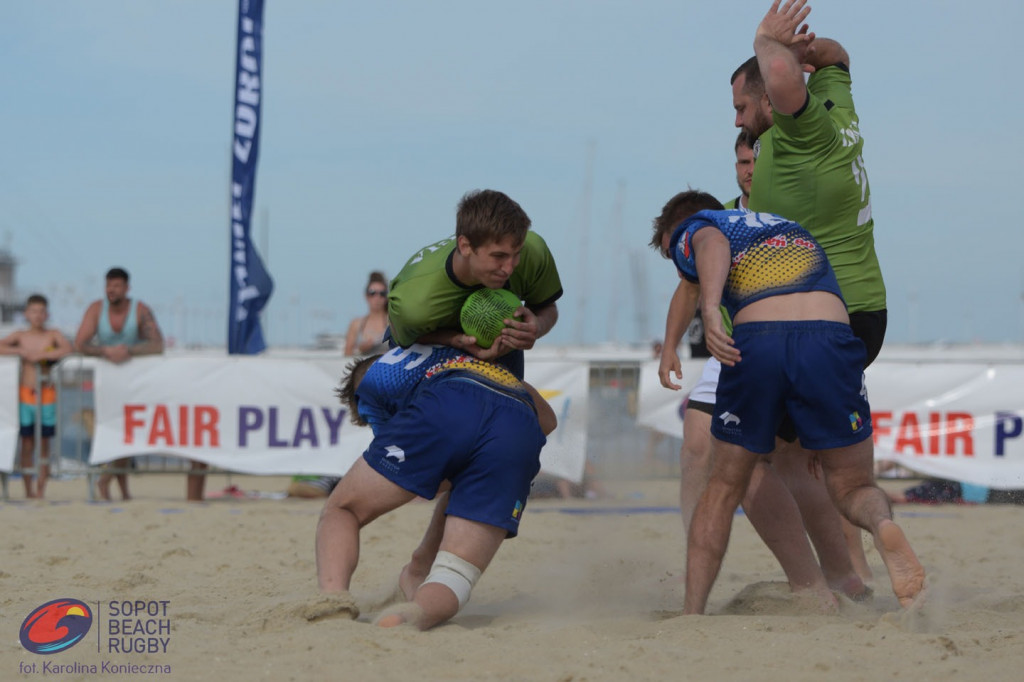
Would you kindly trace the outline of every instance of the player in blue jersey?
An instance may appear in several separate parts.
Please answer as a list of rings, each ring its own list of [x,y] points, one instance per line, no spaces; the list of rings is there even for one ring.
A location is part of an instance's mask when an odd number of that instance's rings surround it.
[[[376,622],[386,627],[409,621],[424,630],[453,617],[469,598],[470,591],[504,539],[516,536],[532,481],[540,469],[539,455],[547,433],[554,429],[554,412],[540,396],[506,369],[450,347],[414,344],[355,362],[338,393],[358,424],[371,425],[375,440],[342,479],[325,504],[317,530],[317,570],[322,599],[305,610],[309,620],[344,613],[354,618],[359,612],[348,590],[358,560],[359,530],[378,517],[418,497],[432,499],[450,482],[445,516],[436,513],[434,522],[443,522],[442,528],[431,527],[409,566],[404,567],[400,584],[410,602],[386,611]],[[429,572],[422,568],[425,561],[431,561]]]
[[[866,347],[851,332],[848,315],[835,275],[820,245],[799,225],[773,214],[725,210],[712,195],[690,190],[672,197],[662,214],[674,219],[656,223],[654,245],[676,264],[681,280],[670,304],[666,329],[687,324],[698,302],[704,316],[708,348],[722,364],[712,424],[713,464],[709,482],[696,508],[688,538],[684,613],[703,613],[727,547],[734,512],[742,498],[759,455],[774,451],[776,430],[786,413],[792,418],[801,442],[819,458],[829,494],[846,519],[871,533],[901,606],[909,606],[923,589],[925,572],[900,528],[893,521],[888,497],[874,482],[870,411],[861,379]],[[734,323],[731,338],[725,331],[719,306],[724,305]]]

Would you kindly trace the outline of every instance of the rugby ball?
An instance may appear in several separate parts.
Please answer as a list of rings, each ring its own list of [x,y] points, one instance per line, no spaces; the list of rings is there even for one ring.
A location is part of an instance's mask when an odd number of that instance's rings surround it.
[[[473,292],[466,300],[461,308],[460,319],[461,325],[465,333],[475,337],[479,346],[489,349],[505,326],[504,319],[520,319],[513,314],[522,305],[517,295],[509,290],[484,288]]]

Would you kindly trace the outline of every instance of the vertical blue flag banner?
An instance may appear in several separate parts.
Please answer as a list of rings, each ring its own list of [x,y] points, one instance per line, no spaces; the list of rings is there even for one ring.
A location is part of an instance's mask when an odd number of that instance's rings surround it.
[[[234,125],[232,152],[230,262],[230,286],[228,348],[229,354],[257,354],[266,348],[258,314],[266,304],[273,290],[273,283],[251,240],[251,221],[259,143],[261,90],[263,17],[263,0],[239,0]]]

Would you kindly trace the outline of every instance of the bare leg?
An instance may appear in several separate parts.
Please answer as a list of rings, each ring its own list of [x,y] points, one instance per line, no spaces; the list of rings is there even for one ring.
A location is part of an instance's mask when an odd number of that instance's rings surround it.
[[[448,491],[444,491],[437,496],[434,511],[427,529],[418,547],[414,550],[410,562],[402,568],[399,578],[399,586],[407,601],[412,601],[416,591],[426,578],[435,559],[444,535],[446,516],[446,509],[449,497]]]
[[[743,507],[751,524],[781,565],[793,592],[811,590],[820,597],[824,611],[832,611],[837,607],[806,535],[799,511],[791,495],[773,470],[759,458],[743,499]],[[684,414],[684,440],[681,455],[681,507],[685,528],[689,528],[697,502],[706,486],[711,468],[711,454],[710,415],[705,412],[688,409]]]
[[[120,473],[115,476],[121,493],[122,500],[127,501],[131,499],[128,488],[128,473]],[[131,461],[128,457],[117,461],[116,466],[127,468],[131,466]]]
[[[844,516],[841,520],[842,528],[851,562],[855,571],[863,583],[873,581],[873,573],[867,561],[862,540],[862,533],[861,529],[853,525]]]
[[[189,474],[187,477],[187,501],[203,501],[206,478],[205,474]],[[191,471],[196,472],[208,469],[208,464],[193,460],[191,463]]]
[[[29,472],[34,466],[34,436],[23,436],[21,439],[21,447],[20,460],[22,472],[21,473],[25,489],[25,496],[29,499],[35,498],[36,494],[33,485],[33,475]]]
[[[821,452],[821,460],[825,473],[826,483],[836,505],[848,520],[871,533],[875,544],[886,566],[894,592],[902,606],[909,607],[924,587],[925,571],[902,531],[892,520],[891,506],[887,495],[875,485],[873,471],[873,441],[869,438],[853,446]]]
[[[794,592],[810,591],[817,595],[823,611],[834,612],[838,605],[808,539],[798,506],[789,490],[772,466],[759,457],[754,469],[743,500],[743,507],[750,522],[781,565]],[[826,498],[831,512],[835,513],[831,501]]]
[[[733,516],[746,490],[758,456],[740,447],[712,439],[712,470],[708,483],[695,508],[688,537],[686,583],[684,602],[684,614],[700,614],[704,612],[708,596],[721,567],[730,536]]]
[[[97,492],[101,500],[107,501],[111,501],[110,490],[110,484],[113,478],[113,475],[105,472],[101,473],[97,481]]]
[[[468,562],[481,571],[486,569],[507,534],[504,529],[463,518],[448,516],[440,549],[451,553]],[[450,588],[439,583],[426,582],[417,589],[413,601],[415,608],[409,608],[409,604],[401,605],[387,611],[376,621],[381,627],[393,627],[409,621],[423,631],[452,618],[459,610],[458,598]]]
[[[381,515],[414,499],[415,495],[389,481],[369,466],[364,459],[359,458],[334,489],[324,505],[317,528],[316,539],[316,559],[319,590],[325,594],[347,592],[359,558],[359,530]]]
[[[577,496],[573,493],[576,487],[570,480],[559,478],[555,483],[556,488],[558,495],[561,499],[571,499]]]
[[[40,443],[40,452],[39,469],[36,486],[36,493],[38,498],[44,498],[45,494],[45,489],[50,473],[50,438],[44,436]]]
[[[112,480],[116,479],[121,492],[122,500],[126,501],[131,499],[128,491],[128,477],[126,473],[113,474],[105,471],[100,476],[97,483],[97,492],[102,500],[109,501],[112,499],[110,493],[110,485]],[[122,458],[109,463],[110,468],[125,469],[130,466],[130,458]]]
[[[831,587],[852,599],[865,599],[870,593],[854,566],[846,538],[843,532],[842,519],[827,490],[823,480],[817,478],[810,472],[809,464],[812,453],[800,447],[799,443],[786,444],[777,440],[780,445],[773,455],[772,466],[778,472],[799,508],[802,522],[814,546],[825,577]],[[862,547],[858,546],[860,557],[866,566],[866,561]]]
[[[683,440],[680,456],[681,479],[680,486],[680,504],[683,520],[684,532],[688,533],[696,506],[706,487],[711,468],[711,438],[710,434],[711,414],[694,409],[688,409],[684,412],[683,425]]]

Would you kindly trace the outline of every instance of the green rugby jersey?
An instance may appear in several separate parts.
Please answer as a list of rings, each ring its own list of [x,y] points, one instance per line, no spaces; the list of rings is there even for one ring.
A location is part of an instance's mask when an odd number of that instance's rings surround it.
[[[399,345],[408,347],[424,335],[440,329],[461,329],[460,312],[465,299],[474,291],[484,287],[480,284],[468,286],[458,282],[452,269],[452,259],[456,246],[456,238],[452,236],[422,249],[409,260],[390,284],[389,303],[389,319],[392,336]],[[518,265],[506,284],[528,307],[537,308],[555,301],[562,295],[562,287],[554,259],[542,237],[531,230],[527,234]]]
[[[773,112],[774,125],[759,138],[749,205],[751,210],[774,213],[797,222],[810,232],[824,249],[835,271],[849,312],[882,310],[886,307],[885,288],[874,245],[869,183],[862,155],[863,144],[851,92],[851,79],[847,70],[839,65],[820,69],[811,75],[808,82],[809,100],[796,117]]]

